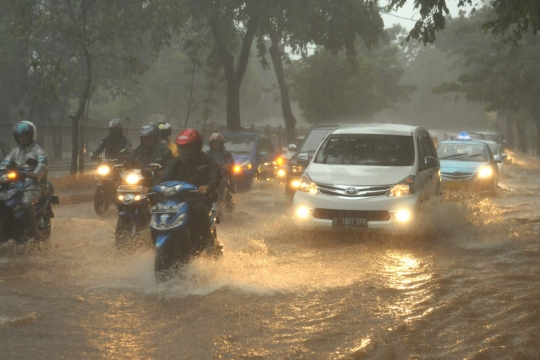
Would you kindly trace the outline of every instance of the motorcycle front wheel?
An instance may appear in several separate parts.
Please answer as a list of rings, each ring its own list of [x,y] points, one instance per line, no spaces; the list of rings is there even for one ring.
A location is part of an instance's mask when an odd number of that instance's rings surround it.
[[[188,263],[191,255],[191,245],[190,241],[182,236],[182,238],[168,241],[161,247],[155,249],[155,263],[154,266],[156,282],[162,282],[171,278],[177,271],[181,265]]]
[[[118,218],[115,235],[116,247],[120,249],[124,248],[129,242],[134,235],[135,231],[134,226],[135,228],[135,222],[131,217],[121,216]]]
[[[105,192],[103,188],[96,188],[94,195],[94,207],[95,211],[98,216],[104,215],[109,209],[110,204],[109,203],[106,198],[106,196]]]

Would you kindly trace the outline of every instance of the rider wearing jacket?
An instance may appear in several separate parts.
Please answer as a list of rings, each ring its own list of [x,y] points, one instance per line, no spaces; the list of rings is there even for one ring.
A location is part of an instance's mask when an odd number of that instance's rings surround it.
[[[120,152],[124,149],[128,151],[132,149],[132,145],[130,141],[124,134],[124,125],[122,119],[114,119],[109,122],[109,134],[104,137],[101,141],[98,147],[95,151],[93,156],[99,156],[104,150],[106,159],[115,159],[119,156]]]
[[[162,176],[157,182],[157,184],[168,181],[180,181],[194,184],[198,186],[198,192],[202,194],[208,194],[194,208],[194,218],[197,219],[199,228],[202,232],[204,238],[208,240],[211,236],[209,219],[208,214],[213,202],[217,201],[217,191],[219,188],[221,180],[221,168],[212,157],[202,152],[203,140],[199,132],[193,129],[186,129],[178,134],[176,141],[179,152],[179,156],[173,159],[167,166]],[[204,176],[199,176],[197,169],[202,166],[208,166],[210,171]]]
[[[167,146],[171,152],[173,156],[174,157],[178,157],[178,151],[177,144],[173,142],[169,141],[172,133],[172,127],[170,123],[162,121],[159,122],[157,122],[158,127],[159,127],[161,143]]]
[[[37,138],[37,130],[34,124],[28,121],[21,121],[14,126],[13,131],[13,135],[18,145],[8,154],[0,165],[0,170],[5,170],[11,167],[17,168],[21,172],[26,174],[21,205],[24,210],[29,230],[29,237],[34,237],[38,234],[37,229],[37,221],[34,206],[41,198],[47,185],[48,157],[45,151],[35,142]],[[38,164],[34,167],[25,163],[29,159],[35,159]]]
[[[141,143],[131,154],[131,162],[130,167],[133,168],[144,169],[148,168],[151,163],[158,163],[165,167],[173,158],[171,151],[165,145],[160,143],[159,138],[159,129],[157,125],[153,123],[144,123],[139,130],[139,135]]]
[[[234,190],[234,184],[232,174],[235,164],[232,154],[225,149],[225,140],[222,134],[218,133],[215,133],[210,136],[209,141],[210,149],[206,151],[206,154],[210,156],[220,165],[224,168],[223,174],[224,178],[221,185],[220,196],[225,186],[230,185]]]

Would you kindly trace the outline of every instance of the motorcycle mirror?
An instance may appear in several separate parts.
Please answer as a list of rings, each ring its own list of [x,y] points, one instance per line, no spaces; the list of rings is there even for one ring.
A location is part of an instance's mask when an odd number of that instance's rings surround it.
[[[27,158],[25,163],[30,166],[34,167],[38,165],[38,161],[36,159],[32,158]]]

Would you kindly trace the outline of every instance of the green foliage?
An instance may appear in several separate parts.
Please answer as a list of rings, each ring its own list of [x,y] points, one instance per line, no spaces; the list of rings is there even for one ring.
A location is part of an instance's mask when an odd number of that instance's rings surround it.
[[[483,22],[483,31],[503,36],[505,41],[511,41],[516,46],[518,42],[529,30],[536,35],[540,29],[540,2],[537,0],[495,0],[490,3],[492,4],[494,17]],[[409,1],[413,3],[416,9],[418,9],[421,17],[410,32],[406,40],[408,41],[412,38],[420,40],[425,44],[434,42],[436,38],[436,32],[440,31],[445,28],[446,24],[445,16],[448,16],[449,12],[447,5],[451,0],[389,0],[387,7],[389,9],[398,9],[404,5]],[[474,0],[452,0],[460,7],[468,6],[472,8],[471,15],[484,6],[487,2]]]
[[[292,66],[290,76],[292,81],[291,86],[291,97],[298,102],[306,120],[311,123],[332,123],[344,121],[367,119],[383,109],[391,108],[395,102],[408,99],[415,86],[399,84],[404,70],[398,63],[397,54],[399,50],[396,45],[387,45],[369,50],[360,44],[358,53],[354,59],[347,59],[346,54],[341,53],[336,57],[329,51],[319,49],[311,56],[305,57]]]

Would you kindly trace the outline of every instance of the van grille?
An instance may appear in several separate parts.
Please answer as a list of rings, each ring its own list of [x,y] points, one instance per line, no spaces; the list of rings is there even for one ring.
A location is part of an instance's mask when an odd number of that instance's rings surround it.
[[[355,198],[369,197],[380,196],[385,196],[388,192],[394,185],[368,186],[357,186],[337,185],[317,184],[319,191],[324,194],[336,196],[341,196]]]
[[[331,209],[315,208],[313,212],[313,217],[317,219],[332,220],[335,218],[354,218],[365,219],[369,221],[390,221],[390,215],[388,211],[375,211],[353,210],[341,210]]]

